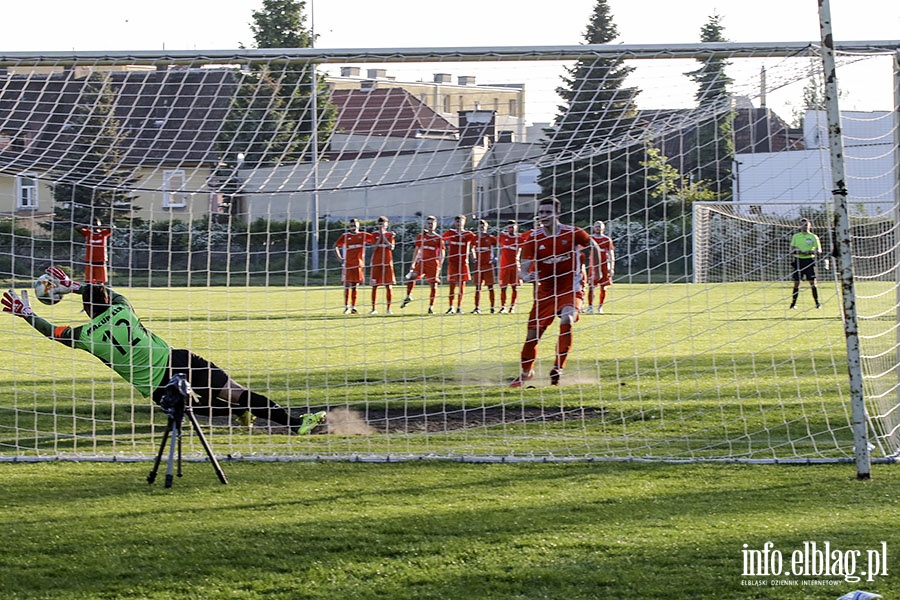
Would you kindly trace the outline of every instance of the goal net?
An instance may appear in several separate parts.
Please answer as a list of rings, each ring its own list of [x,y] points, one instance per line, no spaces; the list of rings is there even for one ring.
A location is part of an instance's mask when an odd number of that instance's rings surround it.
[[[787,311],[791,295],[787,242],[801,215],[810,218],[828,256],[833,244],[825,113],[803,105],[804,88],[818,90],[820,63],[815,45],[567,46],[557,48],[306,50],[4,55],[0,80],[0,276],[7,287],[29,291],[35,312],[56,327],[88,322],[74,293],[51,307],[35,300],[33,282],[52,264],[79,279],[104,279],[131,302],[144,325],[176,349],[187,349],[221,367],[232,379],[297,414],[325,410],[328,424],[307,435],[291,435],[276,421],[198,408],[199,421],[217,455],[256,460],[306,459],[607,460],[853,461],[853,444],[840,293],[833,265],[818,264],[818,311],[805,280],[796,311]],[[0,326],[0,460],[151,459],[165,427],[166,414],[91,354],[49,340],[23,320],[4,313]],[[861,44],[838,53],[839,74],[848,98],[881,98],[881,104],[843,113],[869,432],[879,458],[897,454],[897,141],[891,55],[885,47]],[[534,379],[514,389],[533,299],[532,284],[468,283],[452,305],[445,264],[432,306],[429,282],[407,277],[429,215],[442,235],[463,215],[466,229],[498,237],[513,221],[522,235],[534,229],[537,201],[552,195],[561,201],[563,222],[591,230],[601,220],[616,249],[612,286],[588,286],[559,385],[550,385],[559,331],[556,319],[538,345]],[[381,216],[393,238],[393,286],[371,284]],[[366,274],[357,286],[343,260],[361,252]],[[202,459],[204,452],[188,426],[184,450]],[[486,240],[489,270],[496,275],[500,246]],[[367,236],[353,238],[354,218]]]

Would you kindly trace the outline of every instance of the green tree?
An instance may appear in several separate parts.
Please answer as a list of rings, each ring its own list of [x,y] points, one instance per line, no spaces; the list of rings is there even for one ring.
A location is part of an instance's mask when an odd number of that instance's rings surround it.
[[[732,192],[731,167],[734,155],[733,127],[734,111],[729,88],[733,81],[725,72],[730,63],[721,57],[710,57],[700,61],[701,67],[685,74],[699,85],[695,95],[699,111],[703,116],[698,124],[695,151],[696,162],[692,175],[695,181],[708,180],[712,183],[712,189],[720,199],[730,199]],[[721,15],[713,14],[701,29],[701,41],[705,43],[714,42],[727,42]]]
[[[557,92],[563,101],[552,127],[547,130],[547,153],[554,163],[541,169],[539,181],[544,194],[558,197],[564,208],[573,211],[576,220],[581,221],[597,218],[612,219],[629,213],[629,197],[643,188],[643,170],[639,165],[645,149],[639,144],[628,144],[625,134],[634,127],[638,89],[625,86],[625,79],[634,70],[620,58],[597,58],[578,61],[563,79],[565,85],[558,88]],[[607,0],[597,0],[584,37],[586,44],[609,44],[619,36]]]
[[[132,193],[137,181],[135,169],[124,164],[129,134],[116,114],[117,97],[109,74],[93,73],[83,83],[78,100],[72,115],[62,128],[62,139],[68,142],[65,154],[58,162],[59,166],[51,173],[53,198],[55,202],[53,223],[43,225],[48,229],[56,227],[58,231],[68,230],[70,235],[72,226],[91,224],[99,219],[104,225],[130,218],[134,209],[133,202],[136,198]]]
[[[240,72],[237,91],[217,145],[223,161],[233,166],[240,155],[245,166],[267,166],[311,160],[313,128],[317,123],[320,141],[328,140],[336,122],[336,110],[331,100],[324,76],[317,76],[313,87],[314,64],[282,61],[253,65],[249,70]],[[304,48],[313,46],[312,32],[306,27],[305,0],[264,0],[261,10],[253,11],[251,28],[256,48]],[[313,115],[312,90],[316,89],[315,119]]]
[[[649,145],[646,152],[647,159],[640,164],[648,170],[646,178],[649,188],[649,196],[654,199],[660,199],[662,208],[662,214],[653,215],[654,218],[672,218],[686,212],[694,201],[715,201],[716,193],[710,189],[712,181],[706,180],[697,181],[680,173],[677,168],[671,165],[660,149]]]

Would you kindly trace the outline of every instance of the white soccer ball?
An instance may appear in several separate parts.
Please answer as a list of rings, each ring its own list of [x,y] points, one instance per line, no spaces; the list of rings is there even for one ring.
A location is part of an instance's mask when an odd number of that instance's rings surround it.
[[[64,294],[60,287],[60,283],[58,279],[48,274],[43,274],[34,282],[34,292],[37,299],[42,303],[46,305],[53,305],[59,302],[62,298]]]

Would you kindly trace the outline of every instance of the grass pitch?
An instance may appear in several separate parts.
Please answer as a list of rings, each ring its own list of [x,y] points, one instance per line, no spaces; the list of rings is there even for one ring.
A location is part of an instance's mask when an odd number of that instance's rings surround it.
[[[315,599],[348,598],[435,599],[458,598],[589,600],[599,598],[682,599],[833,599],[858,588],[894,598],[900,594],[896,555],[900,537],[890,524],[900,516],[900,475],[893,466],[878,466],[871,481],[854,481],[846,465],[692,465],[608,463],[487,465],[429,462],[395,464],[313,463],[224,463],[231,484],[220,485],[208,464],[189,464],[171,489],[145,483],[148,464],[76,463],[0,464],[3,543],[0,553],[4,599]],[[862,552],[854,573],[835,576],[745,576],[744,550],[770,546],[788,558],[811,541],[841,553]],[[883,548],[887,547],[887,573],[867,582],[865,552]]]

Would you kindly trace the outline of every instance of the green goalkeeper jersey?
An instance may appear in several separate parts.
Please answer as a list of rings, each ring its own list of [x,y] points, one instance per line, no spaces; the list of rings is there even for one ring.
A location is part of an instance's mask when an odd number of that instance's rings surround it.
[[[797,250],[796,255],[799,258],[813,258],[817,251],[821,250],[821,245],[818,236],[810,232],[798,232],[793,235],[790,242],[790,247]]]
[[[72,331],[74,347],[87,351],[102,361],[135,387],[145,397],[149,397],[160,384],[165,374],[170,355],[170,347],[163,339],[144,328],[125,297],[114,293],[111,298],[112,304],[106,311],[92,319],[90,323],[76,327]]]

